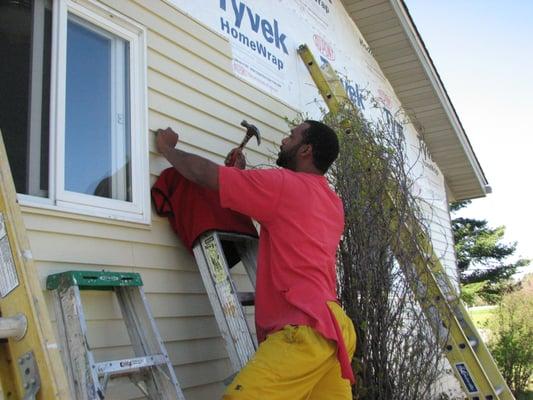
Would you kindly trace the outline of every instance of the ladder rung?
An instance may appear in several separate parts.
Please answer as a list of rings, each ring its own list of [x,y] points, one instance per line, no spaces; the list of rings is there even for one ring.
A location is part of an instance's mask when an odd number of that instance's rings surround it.
[[[446,296],[446,300],[450,303],[452,303],[458,300],[460,298],[457,295],[453,294],[447,294]]]
[[[495,387],[495,392],[497,396],[498,394],[498,396],[503,393],[504,389],[505,388],[501,385],[499,385]]]
[[[244,306],[251,306],[255,304],[255,296],[254,292],[238,292],[237,295],[239,302]]]
[[[95,366],[98,375],[113,374],[124,373],[154,366],[166,364],[168,361],[164,355],[160,354],[148,355],[150,356],[132,358],[119,360],[113,360],[96,363]]]

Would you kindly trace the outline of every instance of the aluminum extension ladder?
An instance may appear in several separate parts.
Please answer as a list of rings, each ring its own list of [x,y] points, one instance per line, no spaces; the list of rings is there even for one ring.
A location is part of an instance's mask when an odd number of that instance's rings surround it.
[[[427,235],[415,220],[405,222],[397,215],[391,222],[390,228],[397,232],[402,237],[410,238],[416,233],[417,241],[417,258],[412,266],[402,265],[408,276],[416,275],[416,282],[412,282],[411,286],[416,295],[421,307],[439,339],[443,339],[443,351],[452,366],[453,370],[469,400],[515,400],[513,395],[454,289]],[[349,98],[335,71],[325,59],[320,66],[306,45],[301,45],[298,51],[325,102],[332,113],[340,111]],[[394,199],[389,195],[385,207],[394,210]],[[392,186],[395,182],[386,182]]]
[[[208,231],[197,240],[193,248],[193,252],[201,274],[213,311],[227,350],[234,373],[239,371],[255,353],[257,346],[257,342],[248,325],[245,316],[243,305],[253,305],[254,293],[248,292],[238,293],[234,282],[231,276],[227,258],[224,252],[224,247],[233,246],[239,256],[255,291],[256,271],[257,238],[247,235],[214,231]],[[225,382],[229,383],[232,377],[231,375]]]
[[[78,400],[104,400],[108,383],[111,378],[119,376],[127,376],[143,393],[148,398],[152,400],[170,399],[185,400],[176,378],[174,370],[152,315],[143,290],[140,274],[99,271],[70,271],[48,276],[46,288],[53,291],[61,346],[63,351],[63,357],[74,398]],[[87,340],[87,327],[81,301],[80,290],[112,290],[116,295],[135,354],[134,358],[96,362]]]

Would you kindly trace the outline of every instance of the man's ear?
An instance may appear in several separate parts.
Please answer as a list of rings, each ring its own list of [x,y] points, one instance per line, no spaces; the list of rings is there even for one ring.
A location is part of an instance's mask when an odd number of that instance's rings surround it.
[[[303,156],[311,156],[312,158],[312,145],[310,144],[303,144],[300,148],[300,154]]]

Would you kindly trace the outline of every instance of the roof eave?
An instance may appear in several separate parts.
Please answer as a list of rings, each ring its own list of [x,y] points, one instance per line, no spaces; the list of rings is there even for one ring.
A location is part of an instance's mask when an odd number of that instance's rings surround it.
[[[482,197],[490,192],[490,187],[479,162],[466,135],[463,127],[439,75],[403,0],[341,0],[346,10],[364,37],[384,75],[391,85],[402,105],[418,132],[424,139],[430,154],[439,167],[450,190],[449,194],[452,201]]]
[[[492,190],[480,164],[454,107],[445,88],[425,45],[403,0],[390,0],[390,1],[400,20],[401,24],[411,43],[432,85],[436,92],[449,120],[453,127],[454,131],[462,146],[479,182],[482,193],[475,197],[483,197],[492,192]]]

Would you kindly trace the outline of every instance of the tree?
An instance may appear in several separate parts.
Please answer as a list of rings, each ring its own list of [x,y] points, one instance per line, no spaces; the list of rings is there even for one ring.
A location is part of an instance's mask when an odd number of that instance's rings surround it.
[[[524,280],[521,289],[512,293],[504,295],[494,317],[490,324],[491,332],[490,349],[503,375],[512,391],[517,397],[525,393],[530,379],[533,373],[533,320],[531,316],[533,312],[533,275],[529,275]]]
[[[344,308],[356,326],[357,344],[354,369],[358,376],[353,399],[364,400],[408,400],[434,397],[435,383],[443,373],[442,354],[442,338],[434,334],[431,325],[421,310],[413,291],[419,280],[411,268],[419,254],[415,232],[410,237],[393,228],[397,222],[414,221],[424,226],[416,198],[412,195],[408,161],[405,152],[406,145],[401,130],[393,129],[385,116],[374,123],[365,120],[355,108],[348,105],[340,113],[329,115],[325,121],[339,133],[340,154],[328,177],[343,200],[345,211],[345,230],[338,254],[339,275],[338,280],[339,295]],[[393,208],[390,199],[395,199]]]
[[[460,276],[460,280],[463,286],[463,298],[467,303],[472,304],[478,295],[485,303],[494,304],[498,303],[504,293],[513,290],[514,285],[510,278],[516,271],[518,267],[528,265],[530,261],[526,259],[509,260],[516,251],[516,243],[504,243],[505,227],[501,226],[494,228],[488,227],[488,221],[461,217],[454,217],[452,221],[456,254]],[[453,213],[467,206],[472,201],[463,201],[452,204],[449,210]]]

